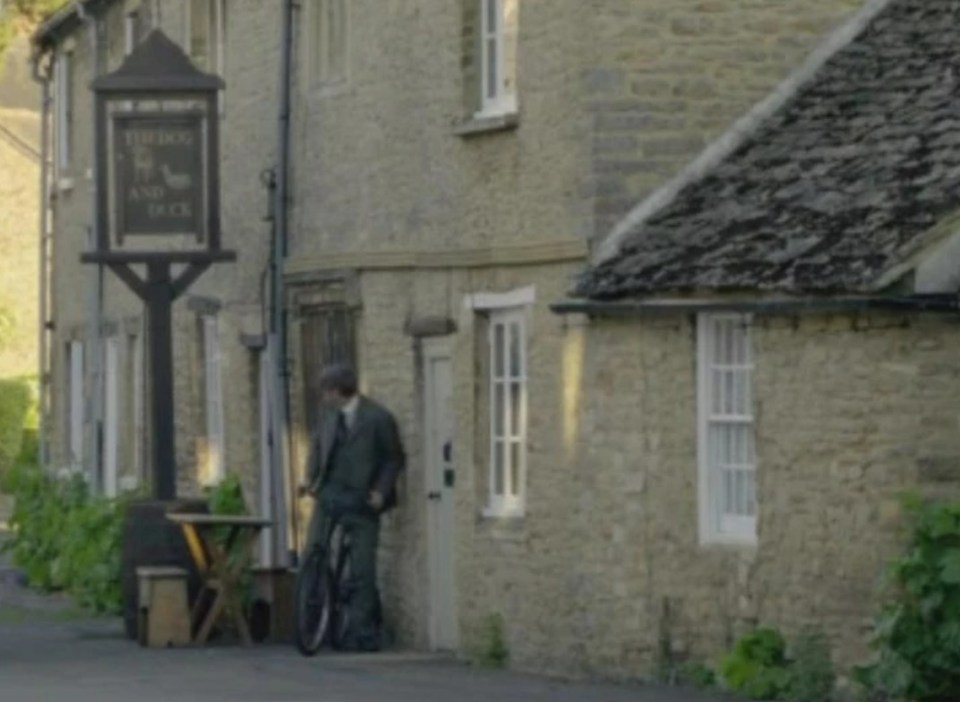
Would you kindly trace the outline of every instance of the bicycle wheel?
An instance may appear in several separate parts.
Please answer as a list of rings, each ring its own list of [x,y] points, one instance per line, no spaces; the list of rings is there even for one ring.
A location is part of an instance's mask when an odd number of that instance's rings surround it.
[[[297,577],[296,588],[297,615],[296,638],[296,646],[304,656],[314,656],[322,647],[329,637],[332,611],[331,573],[324,549],[317,548],[312,551],[301,567]]]
[[[333,573],[331,607],[332,611],[331,622],[331,644],[334,649],[341,650],[348,646],[351,633],[351,602],[353,594],[353,589],[351,559],[349,539],[342,527],[337,527],[331,539],[331,557],[330,562]]]

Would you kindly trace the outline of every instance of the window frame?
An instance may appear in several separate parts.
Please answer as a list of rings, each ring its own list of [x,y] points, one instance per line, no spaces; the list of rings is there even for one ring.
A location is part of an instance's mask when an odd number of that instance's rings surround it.
[[[509,29],[506,12],[506,3],[511,2],[519,4],[519,0],[477,0],[479,4],[479,13],[478,21],[480,86],[479,109],[474,116],[479,119],[501,116],[517,112],[516,64],[514,68],[514,83],[512,92],[507,90],[507,42],[517,40],[517,28]],[[490,50],[491,42],[494,46],[495,55],[493,64],[495,76],[491,76]],[[496,26],[490,27],[491,16],[495,18]],[[497,84],[495,92],[491,95],[492,82]]]
[[[142,31],[141,20],[142,22],[142,16],[139,5],[125,11],[123,20],[124,26],[124,56],[126,57],[131,54],[139,42]]]
[[[78,472],[82,470],[84,455],[84,435],[85,385],[84,342],[77,340],[71,340],[66,345],[67,356],[66,361],[68,380],[66,384],[66,401],[65,405],[67,464],[72,471]]]
[[[199,69],[226,78],[226,53],[227,25],[225,0],[184,0],[184,42],[185,52]],[[195,3],[203,4],[206,27],[204,40],[206,44],[205,59],[203,63],[199,63],[194,52],[193,41],[194,36],[193,17]],[[221,117],[224,113],[224,91],[218,91],[218,106]]]
[[[56,122],[56,154],[57,166],[61,173],[69,171],[73,164],[73,135],[75,116],[76,77],[75,72],[74,49],[72,47],[62,49],[57,55],[55,70],[56,91],[55,96]]]
[[[486,512],[488,516],[521,516],[525,513],[528,453],[529,360],[527,307],[510,307],[490,311],[488,322],[488,354],[487,384],[489,415],[488,504]],[[515,421],[511,391],[515,384],[519,389],[518,408],[521,417]],[[511,347],[516,338],[519,368],[516,373],[511,367]],[[498,473],[497,456],[502,456],[502,476]],[[502,346],[498,344],[497,329],[503,329]],[[498,491],[498,477],[502,482],[503,492]],[[498,453],[499,445],[504,445],[502,454]],[[502,372],[498,373],[498,356]]]
[[[309,0],[306,10],[306,22],[303,63],[307,89],[325,94],[337,92],[349,83],[350,67],[351,3],[347,0]],[[338,71],[334,72],[334,67],[338,63],[334,55],[334,49],[340,52]],[[339,16],[333,22],[329,21],[329,15],[339,9]],[[336,33],[338,29],[341,35],[338,43]]]
[[[201,315],[204,379],[204,415],[206,434],[207,450],[202,483],[208,486],[219,484],[226,476],[225,452],[226,448],[225,432],[222,349],[218,315]]]
[[[697,316],[697,359],[698,371],[697,394],[698,421],[697,444],[699,479],[699,531],[701,544],[755,545],[757,541],[757,487],[756,427],[753,394],[755,364],[752,343],[752,317],[748,315],[724,313],[702,313]],[[711,429],[720,426],[747,426],[750,432],[751,461],[737,464],[738,468],[724,467],[714,456]],[[721,394],[721,405],[735,407],[738,391],[747,411],[713,412],[716,398],[714,377],[717,367],[735,377],[739,372],[746,375],[745,383],[739,386],[731,379],[728,387],[721,385],[728,391],[739,389],[731,395]],[[746,492],[736,496],[750,513],[729,512],[726,508],[725,472],[749,472],[751,481],[739,484]],[[740,361],[718,363],[715,353],[718,340],[716,332],[718,324],[727,325],[726,330],[742,330],[742,335],[731,336],[729,351]],[[732,485],[737,486],[736,477]]]

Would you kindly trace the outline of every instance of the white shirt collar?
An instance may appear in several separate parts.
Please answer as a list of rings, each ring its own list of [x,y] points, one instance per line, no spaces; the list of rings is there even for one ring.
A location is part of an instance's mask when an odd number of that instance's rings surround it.
[[[355,417],[359,402],[359,394],[355,395],[343,406],[342,411],[347,422],[352,423]]]

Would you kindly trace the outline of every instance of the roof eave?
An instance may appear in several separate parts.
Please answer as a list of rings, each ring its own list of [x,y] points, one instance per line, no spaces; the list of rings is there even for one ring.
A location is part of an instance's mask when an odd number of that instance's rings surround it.
[[[81,5],[84,12],[95,9],[98,7],[112,4],[118,0],[73,0],[59,9],[41,23],[31,36],[31,40],[35,53],[43,53],[61,42],[83,26],[84,21]]]
[[[627,299],[610,301],[589,299],[569,299],[554,303],[549,307],[556,315],[583,314],[595,317],[627,318],[677,314],[712,313],[793,314],[876,310],[954,314],[960,313],[960,296],[946,294],[894,296],[872,295],[850,296],[744,297]]]

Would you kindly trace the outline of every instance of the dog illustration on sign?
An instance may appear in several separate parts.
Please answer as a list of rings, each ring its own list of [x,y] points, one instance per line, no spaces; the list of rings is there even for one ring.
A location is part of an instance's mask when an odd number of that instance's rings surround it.
[[[153,150],[145,146],[138,145],[133,147],[133,154],[134,176],[135,182],[142,184],[151,182],[154,178],[155,172],[157,170]],[[172,190],[185,190],[191,186],[192,180],[189,173],[176,173],[166,164],[161,164],[159,170],[165,185]]]
[[[146,183],[152,180],[155,167],[153,152],[149,147],[141,145],[137,145],[133,147],[133,160],[135,179],[136,183]]]

